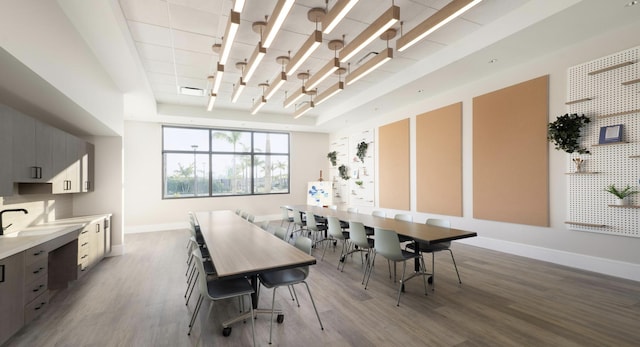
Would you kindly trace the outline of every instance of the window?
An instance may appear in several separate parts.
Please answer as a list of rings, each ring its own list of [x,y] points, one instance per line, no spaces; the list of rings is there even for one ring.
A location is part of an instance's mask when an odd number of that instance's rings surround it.
[[[168,199],[194,197],[202,197],[289,193],[289,134],[238,130],[172,127],[163,126],[163,198]]]

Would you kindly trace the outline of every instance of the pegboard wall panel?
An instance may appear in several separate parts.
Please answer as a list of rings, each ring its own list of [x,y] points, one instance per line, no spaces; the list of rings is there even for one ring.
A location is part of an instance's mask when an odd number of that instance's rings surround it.
[[[633,83],[640,78],[640,47],[636,47],[568,69],[568,113],[584,114],[592,120],[583,130],[581,141],[583,146],[590,150],[590,154],[571,154],[567,161],[567,171],[569,195],[568,225],[571,229],[640,238],[640,193],[631,197],[629,206],[617,207],[617,198],[603,189],[612,183],[619,188],[629,185],[637,190],[640,185],[640,83]],[[623,124],[623,142],[604,145],[599,145],[600,129],[604,126]],[[577,173],[573,158],[580,158],[584,160],[582,172]]]
[[[330,144],[330,151],[337,151],[337,165],[331,168],[331,178],[334,195],[333,200],[335,204],[342,208],[349,206],[375,206],[375,186],[376,182],[375,177],[375,142],[374,129],[366,130],[350,136],[337,139]],[[357,156],[358,143],[366,142],[368,146],[365,158],[362,162]],[[344,180],[340,177],[338,168],[342,165],[346,165],[350,177],[348,180]]]

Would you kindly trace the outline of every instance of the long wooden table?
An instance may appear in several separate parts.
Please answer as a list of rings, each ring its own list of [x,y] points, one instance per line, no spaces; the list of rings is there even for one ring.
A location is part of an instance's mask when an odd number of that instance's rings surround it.
[[[353,213],[310,205],[293,205],[285,207],[291,210],[297,210],[303,212],[309,211],[318,216],[326,217],[331,216],[335,217],[342,221],[347,222],[352,221],[359,222],[370,228],[380,228],[392,230],[399,234],[420,242],[427,244],[431,244],[478,236],[476,232],[462,230],[451,228],[445,228],[421,223],[401,221],[390,218],[377,217],[367,214]]]
[[[312,256],[305,253],[288,243],[263,230],[254,224],[243,219],[231,211],[205,211],[195,213],[198,222],[206,245],[209,250],[218,278],[228,278],[249,277],[255,292],[252,296],[252,304],[256,313],[271,313],[271,310],[257,310],[258,304],[257,290],[258,282],[257,275],[261,273],[316,264],[316,259]],[[246,319],[250,313],[226,322],[222,325],[227,326],[235,322]]]

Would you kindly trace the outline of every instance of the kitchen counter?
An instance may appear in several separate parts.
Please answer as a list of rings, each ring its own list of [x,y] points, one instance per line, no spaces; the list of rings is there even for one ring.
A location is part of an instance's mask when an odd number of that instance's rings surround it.
[[[11,232],[0,237],[0,259],[6,258],[18,253],[69,233],[79,233],[86,225],[111,215],[109,214],[94,215],[68,218],[31,226],[20,230]]]

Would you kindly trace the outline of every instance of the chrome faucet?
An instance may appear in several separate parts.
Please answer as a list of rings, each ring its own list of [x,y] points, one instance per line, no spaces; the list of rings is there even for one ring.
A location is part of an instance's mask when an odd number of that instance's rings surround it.
[[[0,235],[2,235],[4,234],[4,230],[8,229],[12,224],[12,223],[7,226],[6,229],[3,225],[2,216],[5,212],[23,212],[24,214],[28,214],[28,211],[25,209],[20,208],[22,209],[8,209],[0,211]]]

